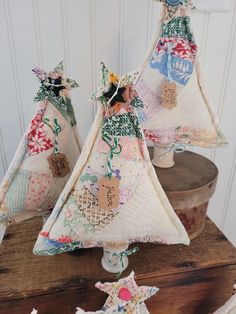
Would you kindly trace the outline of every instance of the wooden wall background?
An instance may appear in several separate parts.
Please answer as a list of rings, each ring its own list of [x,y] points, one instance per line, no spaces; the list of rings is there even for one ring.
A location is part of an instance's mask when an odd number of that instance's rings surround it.
[[[36,93],[38,84],[31,71],[36,64],[50,71],[58,61],[64,59],[67,73],[71,78],[75,78],[80,84],[80,88],[73,92],[73,99],[81,136],[84,140],[92,123],[97,106],[88,102],[91,91],[95,89],[99,76],[99,64],[101,59],[114,70],[121,73],[137,68],[142,60],[151,37],[160,17],[160,5],[152,0],[0,0],[0,127],[0,178],[1,180],[13,156],[24,130],[30,121],[36,106],[32,100]],[[228,147],[215,150],[199,149],[193,149],[212,159],[218,166],[220,175],[216,193],[210,204],[209,215],[236,246],[236,230],[235,226],[236,214],[236,113],[236,87],[235,83],[236,63],[236,1],[232,0],[232,11],[221,13],[195,13],[193,17],[193,27],[201,52],[201,59],[206,86],[214,108],[217,113],[229,142]]]

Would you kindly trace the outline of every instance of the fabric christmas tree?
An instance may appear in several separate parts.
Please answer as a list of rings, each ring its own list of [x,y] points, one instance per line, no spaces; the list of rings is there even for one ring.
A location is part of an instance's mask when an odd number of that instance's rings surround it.
[[[36,215],[44,213],[53,208],[73,169],[80,153],[76,122],[73,107],[68,93],[70,89],[78,86],[75,81],[64,77],[63,70],[63,63],[61,62],[52,72],[47,73],[37,67],[33,71],[41,82],[41,86],[35,99],[39,104],[36,112],[20,143],[13,160],[4,178],[0,187],[0,225],[6,225],[13,222],[18,222]]]
[[[140,113],[146,138],[156,144],[160,144],[164,146],[177,142],[192,145],[196,145],[204,147],[215,147],[227,143],[218,125],[205,91],[199,67],[198,54],[198,48],[190,27],[190,18],[189,14],[190,8],[190,0],[160,0],[163,4],[164,10],[163,18],[160,30],[158,29],[144,63],[141,68],[135,84],[135,89],[144,102],[144,110]]]
[[[109,296],[101,311],[93,312],[86,312],[79,308],[77,308],[76,314],[90,313],[105,314],[116,314],[118,313],[123,314],[127,313],[128,314],[148,314],[149,312],[144,302],[145,301],[157,293],[159,289],[155,287],[141,286],[140,288],[136,283],[134,277],[134,271],[128,277],[121,279],[117,282],[109,283],[105,283],[103,284],[99,282],[95,286],[102,291],[109,294]]]
[[[136,108],[143,104],[132,90],[132,83],[135,77],[134,73],[119,77],[102,64],[102,78],[101,85],[91,98],[99,102],[98,111],[82,152],[73,172],[52,213],[40,233],[33,252],[40,255],[49,255],[81,248],[104,246],[112,242],[117,244],[138,242],[157,242],[169,244],[183,243],[188,245],[189,241],[186,231],[172,208],[157,178],[153,167],[151,163],[141,127],[135,112]]]

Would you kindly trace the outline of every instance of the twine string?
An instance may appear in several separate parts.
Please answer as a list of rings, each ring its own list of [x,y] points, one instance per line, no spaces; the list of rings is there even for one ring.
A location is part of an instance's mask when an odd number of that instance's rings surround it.
[[[173,143],[169,144],[166,148],[166,152],[161,155],[160,158],[161,159],[163,159],[167,154],[171,152],[175,153],[179,154],[177,153],[182,153],[186,150],[186,146],[185,144],[177,143]]]
[[[131,249],[119,252],[117,252],[113,253],[109,259],[109,263],[113,266],[117,266],[119,264],[121,265],[121,269],[119,273],[117,275],[119,278],[122,273],[124,269],[124,258],[132,255],[138,252],[139,251],[139,247],[135,247]],[[112,261],[113,257],[118,257],[117,262],[114,262]]]
[[[50,121],[50,119],[48,118],[44,118],[43,121],[52,131],[54,135],[54,154],[57,155],[58,155],[59,151],[58,147],[59,143],[58,136],[59,138],[59,134],[61,131],[61,126],[59,124],[57,119],[55,118],[53,121],[53,126],[51,126]]]
[[[172,57],[172,52],[174,45],[172,43],[168,43],[167,54],[167,72],[168,80],[171,84],[172,80],[173,82],[171,74],[172,64],[171,65]]]
[[[119,80],[116,90],[112,96],[107,103],[108,103],[108,106],[114,98],[118,93],[119,87],[120,89],[121,81]]]
[[[122,149],[121,145],[119,143],[119,139],[116,137],[114,137],[114,141],[113,145],[110,144],[112,139],[107,135],[103,135],[102,139],[109,145],[110,149],[110,151],[108,155],[108,159],[107,163],[108,173],[106,176],[110,178],[111,178],[112,174],[112,160],[115,154],[116,155],[117,155],[121,153]]]

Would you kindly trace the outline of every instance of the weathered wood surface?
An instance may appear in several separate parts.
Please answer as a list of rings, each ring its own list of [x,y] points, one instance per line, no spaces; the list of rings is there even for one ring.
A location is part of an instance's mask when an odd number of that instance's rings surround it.
[[[41,227],[41,218],[36,218],[10,227],[0,249],[0,314],[28,314],[34,306],[39,309],[39,314],[74,314],[76,306],[80,306],[87,310],[98,310],[104,303],[106,295],[93,287],[97,281],[112,281],[116,280],[115,276],[104,271],[101,266],[100,262],[102,255],[102,249],[90,249],[48,257],[38,257],[33,255],[32,250],[37,234]],[[136,278],[139,285],[156,285],[161,289],[159,293],[147,302],[150,312],[154,314],[207,314],[212,312],[231,296],[236,277],[236,250],[210,220],[207,220],[207,225],[203,233],[187,247],[181,245],[169,246],[150,244],[138,244],[141,250],[136,255],[129,257],[130,265],[124,276],[135,270]]]

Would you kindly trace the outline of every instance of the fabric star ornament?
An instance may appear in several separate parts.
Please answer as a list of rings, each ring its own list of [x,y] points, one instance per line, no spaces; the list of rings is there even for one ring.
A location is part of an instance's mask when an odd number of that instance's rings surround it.
[[[92,99],[98,101],[99,105],[96,117],[76,166],[51,215],[40,233],[34,248],[34,253],[40,255],[51,255],[80,248],[85,248],[97,246],[102,247],[114,242],[116,246],[136,242],[158,242],[168,244],[189,243],[189,239],[185,230],[170,204],[157,178],[151,162],[142,130],[135,110],[143,104],[133,90],[132,85],[136,73],[127,74],[120,77],[111,71],[102,63],[101,68],[102,77],[100,86],[93,94]]]
[[[159,290],[158,288],[154,287],[143,286],[139,287],[136,283],[134,277],[134,271],[128,277],[121,279],[117,282],[103,284],[99,282],[95,286],[102,291],[110,295],[109,296],[103,307],[101,311],[93,312],[84,312],[82,309],[78,308],[76,314],[89,313],[95,313],[99,314],[106,313],[118,313],[125,314],[123,313],[132,314],[148,314],[149,312],[144,302],[148,299],[156,294]]]
[[[126,102],[123,95],[126,89],[125,87],[119,88],[117,90],[117,86],[116,85],[112,83],[110,88],[108,92],[104,94],[105,97],[109,99],[112,99],[110,103],[111,105],[112,106],[116,104],[118,102],[124,103]]]
[[[4,178],[0,187],[0,230],[5,228],[9,224],[13,222],[18,222],[32,217],[36,215],[41,215],[47,212],[53,208],[71,173],[78,158],[80,151],[76,121],[73,108],[69,94],[70,89],[78,86],[74,80],[69,79],[64,76],[62,61],[54,70],[48,73],[41,69],[37,68],[33,70],[41,84],[35,100],[38,104],[37,111],[25,132],[14,157]]]
[[[191,1],[187,0],[161,0],[163,7],[163,17],[160,29],[158,28],[153,41],[148,51],[144,63],[140,66],[140,71],[134,84],[135,89],[145,105],[142,111],[142,126],[147,139],[157,145],[168,146],[174,143],[202,146],[203,147],[216,147],[226,144],[226,140],[222,133],[206,93],[200,71],[200,67],[198,57],[198,47],[196,43],[190,27],[190,17]]]

